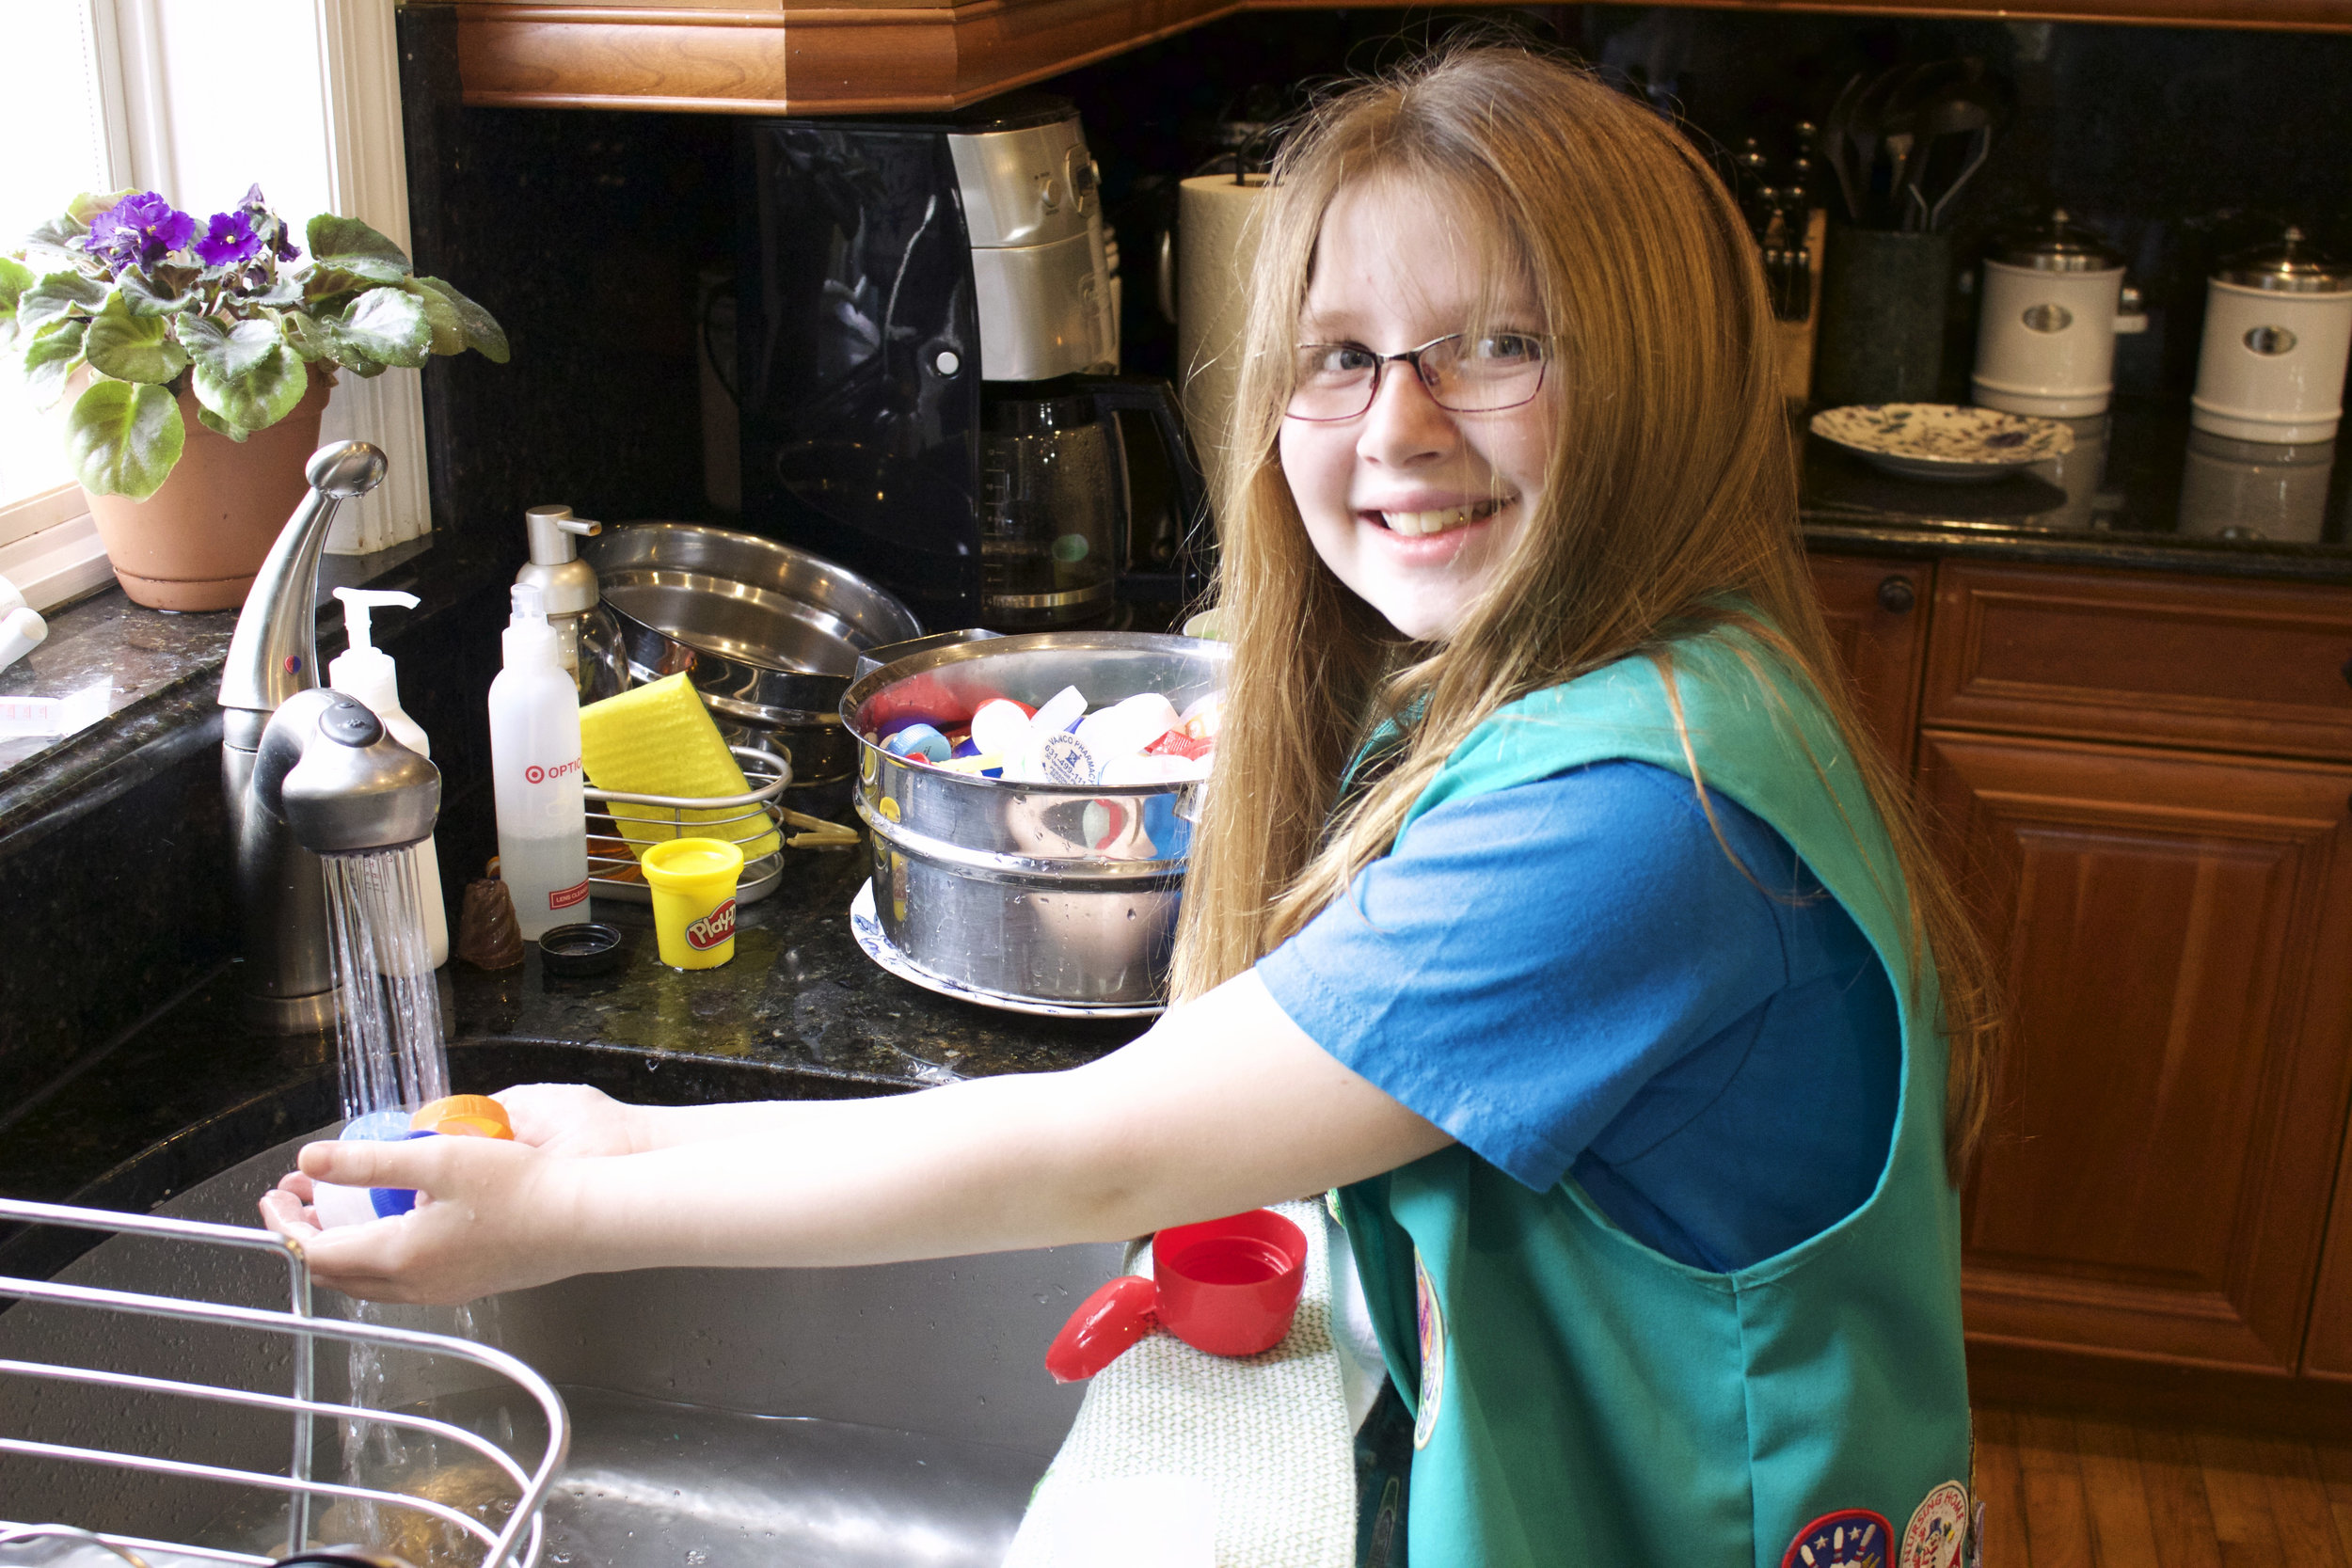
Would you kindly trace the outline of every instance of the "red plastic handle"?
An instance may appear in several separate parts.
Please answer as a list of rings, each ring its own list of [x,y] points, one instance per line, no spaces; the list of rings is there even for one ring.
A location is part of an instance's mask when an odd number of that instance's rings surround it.
[[[1157,1291],[1152,1280],[1136,1275],[1122,1275],[1100,1287],[1073,1312],[1048,1349],[1044,1367],[1060,1383],[1088,1380],[1101,1371],[1157,1324]]]

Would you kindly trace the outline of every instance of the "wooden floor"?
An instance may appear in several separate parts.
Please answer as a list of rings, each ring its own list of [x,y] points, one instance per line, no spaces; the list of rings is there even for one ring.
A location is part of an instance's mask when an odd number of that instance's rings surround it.
[[[2022,1410],[1979,1408],[1977,1481],[1985,1509],[1983,1568],[2352,1568],[2352,1433],[2340,1444],[2280,1439]]]

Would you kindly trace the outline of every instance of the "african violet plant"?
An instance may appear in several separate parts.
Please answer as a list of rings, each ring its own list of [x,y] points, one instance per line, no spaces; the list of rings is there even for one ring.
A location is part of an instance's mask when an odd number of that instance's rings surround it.
[[[314,367],[331,382],[338,368],[365,377],[470,348],[501,364],[509,357],[505,334],[485,310],[440,278],[416,276],[407,257],[387,238],[360,221],[324,214],[310,220],[307,262],[256,185],[233,211],[214,214],[204,227],[151,191],[82,197],[0,261],[0,347],[14,338],[38,406],[55,407],[75,372],[87,365],[91,379],[70,411],[67,431],[71,461],[87,490],[144,499],[159,489],[181,455],[186,436],[177,393],[191,385],[202,424],[239,442],[285,418],[302,401]]]

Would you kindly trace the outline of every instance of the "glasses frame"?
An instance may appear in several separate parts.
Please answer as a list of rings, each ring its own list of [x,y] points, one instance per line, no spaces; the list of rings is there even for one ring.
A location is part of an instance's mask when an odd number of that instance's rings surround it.
[[[1312,348],[1357,348],[1374,358],[1369,390],[1362,407],[1345,416],[1312,416],[1296,413],[1286,406],[1282,417],[1311,423],[1344,423],[1364,418],[1377,401],[1386,368],[1396,361],[1408,364],[1435,405],[1451,414],[1476,416],[1500,413],[1526,405],[1541,395],[1550,360],[1549,335],[1517,332],[1508,334],[1544,345],[1535,384],[1526,396],[1514,402],[1478,409],[1455,409],[1438,401],[1422,364],[1422,356],[1442,344],[1466,339],[1468,332],[1455,332],[1440,336],[1412,349],[1386,355],[1352,341],[1295,344],[1295,353]],[[1290,396],[1295,400],[1298,389],[1294,386]]]

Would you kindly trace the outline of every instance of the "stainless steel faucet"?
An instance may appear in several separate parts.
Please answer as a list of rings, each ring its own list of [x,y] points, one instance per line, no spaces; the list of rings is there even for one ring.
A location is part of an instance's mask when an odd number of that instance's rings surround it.
[[[282,530],[247,596],[230,646],[218,700],[224,709],[223,778],[232,834],[251,1022],[277,1033],[323,1031],[335,1022],[336,1006],[321,854],[391,848],[417,842],[431,832],[438,807],[439,775],[429,762],[389,738],[366,706],[318,685],[315,614],[320,556],[339,503],[372,490],[387,469],[383,452],[365,442],[341,442],[319,450],[305,469],[311,489]]]

